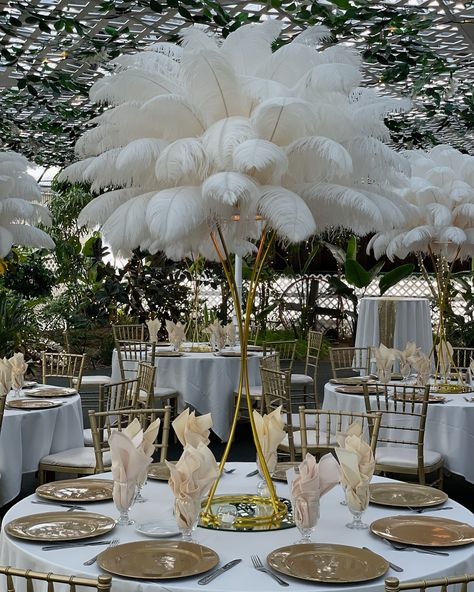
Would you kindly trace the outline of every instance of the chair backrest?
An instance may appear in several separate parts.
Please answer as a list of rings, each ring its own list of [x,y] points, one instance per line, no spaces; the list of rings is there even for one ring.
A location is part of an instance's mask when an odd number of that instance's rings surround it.
[[[270,369],[275,370],[280,370],[280,359],[278,353],[268,354],[263,356],[260,360],[260,368]]]
[[[69,386],[73,387],[73,379],[76,379],[75,388],[80,389],[86,356],[77,354],[71,354],[62,352],[58,353],[43,352],[41,352],[42,366],[42,380],[43,384],[47,384],[47,377],[63,377],[69,379]]]
[[[282,413],[286,415],[286,429],[288,436],[289,451],[291,460],[295,461],[295,452],[293,432],[291,392],[291,373],[289,369],[283,371],[264,368],[262,366],[260,370],[262,382],[262,398],[264,402],[263,409],[266,413],[269,413],[278,407],[282,405]]]
[[[330,348],[329,353],[333,377],[334,379],[351,374],[358,374],[362,371],[365,375],[369,374],[371,354],[371,347],[340,347],[338,348]]]
[[[426,419],[430,389],[429,384],[424,387],[408,385],[381,385],[375,394],[369,391],[369,386],[363,383],[366,412],[381,411],[382,415],[378,439],[378,445],[388,445],[416,447],[417,453],[418,474],[421,482],[424,482],[424,442]]]
[[[160,450],[160,463],[166,459],[168,447],[171,413],[171,407],[167,406],[159,409],[117,409],[101,412],[89,410],[89,417],[96,461],[96,474],[106,470],[104,466],[103,457],[104,453],[110,451],[108,439],[104,438],[103,430],[106,430],[109,437],[114,430],[121,431],[136,418],[139,420],[144,431],[158,416],[161,420],[160,428],[161,434],[161,438],[159,442],[154,442],[155,450]]]
[[[155,385],[156,370],[156,366],[148,362],[140,361],[138,365],[137,380],[138,378],[138,390],[137,392],[138,402],[146,407],[150,407],[153,405]]]
[[[122,380],[133,379],[137,377],[138,369],[138,363],[141,361],[149,361],[153,362],[155,358],[155,354],[156,344],[145,341],[136,341],[118,340],[116,343],[116,348],[119,366]]]
[[[0,574],[6,575],[6,587],[1,588],[10,592],[15,592],[15,582],[14,578],[20,578],[27,581],[18,586],[22,590],[26,588],[27,592],[33,592],[33,580],[40,581],[48,583],[48,592],[54,592],[54,583],[61,584],[61,590],[65,584],[69,587],[69,592],[75,592],[77,587],[84,587],[93,588],[100,592],[110,592],[112,585],[112,577],[108,575],[100,575],[95,578],[71,575],[62,575],[58,574],[34,571],[30,569],[22,569],[9,566],[0,566]]]
[[[318,365],[319,365],[319,360],[323,339],[323,333],[311,330],[308,332],[307,349],[305,367],[305,374],[311,375],[314,381],[314,384],[316,384]]]
[[[444,577],[421,580],[412,580],[408,582],[400,582],[398,578],[390,577],[385,580],[385,592],[398,592],[411,590],[415,591],[424,592],[428,589],[433,588],[440,588],[440,592],[448,592],[448,587],[452,586],[456,586],[456,592],[468,592],[468,583],[469,583],[474,581],[474,573],[471,574],[459,575]]]
[[[4,413],[5,409],[6,400],[7,394],[5,394],[0,396],[0,432],[2,426]]]
[[[98,410],[100,412],[116,409],[129,408],[134,408],[137,404],[139,383],[138,379],[132,379],[103,385],[99,385]]]
[[[112,327],[113,336],[115,341],[145,341],[145,324],[113,324]]]
[[[263,357],[269,354],[278,353],[279,359],[280,367],[291,372],[295,356],[297,341],[295,340],[284,340],[280,341],[263,341]]]
[[[301,452],[303,459],[307,452],[316,453],[330,452],[338,445],[334,437],[336,433],[344,433],[353,422],[360,421],[364,432],[368,435],[367,440],[375,456],[375,454],[382,413],[378,412],[369,413],[334,410],[307,409],[303,406],[299,406],[299,426],[301,434]],[[311,437],[307,438],[309,433],[311,433]]]
[[[470,367],[470,363],[474,360],[474,348],[466,347],[453,347],[453,359],[455,367],[459,370],[466,370]]]

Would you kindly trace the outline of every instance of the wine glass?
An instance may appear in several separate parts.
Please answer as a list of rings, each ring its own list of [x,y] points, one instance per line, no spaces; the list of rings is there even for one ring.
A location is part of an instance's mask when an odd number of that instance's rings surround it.
[[[292,497],[293,515],[296,525],[301,535],[301,539],[295,542],[296,544],[309,543],[311,542],[311,533],[315,530],[319,517],[320,506],[319,501],[319,496],[308,494]]]
[[[400,373],[402,376],[404,384],[405,383],[407,382],[409,377],[411,373],[411,366],[409,362],[401,362],[400,365]]]
[[[195,499],[190,497],[184,498],[179,497],[175,499],[174,512],[177,525],[184,541],[193,542],[193,533],[197,525],[201,509],[201,502],[199,498]]]
[[[257,457],[256,462],[259,475],[260,479],[257,484],[257,495],[264,497],[270,497],[270,493],[268,487],[268,485],[265,479],[263,471],[258,456]],[[267,468],[270,474],[270,477],[272,477],[275,470],[276,464],[276,459],[266,459]]]
[[[141,492],[143,488],[146,484],[147,483],[148,471],[148,466],[147,469],[138,477],[137,482],[137,493],[135,498],[135,502],[138,503],[143,503],[147,501],[147,499],[142,496]]]
[[[116,524],[120,526],[126,526],[134,524],[134,520],[129,517],[129,512],[135,501],[137,493],[137,484],[133,483],[114,481],[113,492],[113,501],[120,514]]]
[[[353,517],[353,521],[346,524],[346,528],[360,530],[367,529],[368,525],[363,522],[361,518],[368,506],[369,502],[369,483],[362,483],[357,488],[356,493],[350,486],[346,487],[346,498],[347,506]]]
[[[391,367],[389,368],[378,368],[378,372],[379,380],[382,384],[387,384],[390,382],[392,374],[392,369]]]

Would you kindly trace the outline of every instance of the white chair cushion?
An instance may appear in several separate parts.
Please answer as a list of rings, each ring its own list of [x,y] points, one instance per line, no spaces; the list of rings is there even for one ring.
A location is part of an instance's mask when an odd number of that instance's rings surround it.
[[[59,466],[87,468],[94,468],[96,464],[94,449],[90,447],[83,447],[81,448],[75,448],[56,453],[46,456],[41,459],[40,463],[45,464]],[[111,459],[109,451],[103,454],[103,462],[104,466],[111,466]]]
[[[250,396],[253,397],[261,397],[262,395],[262,386],[250,386]],[[246,392],[246,388],[244,387],[243,386],[242,393],[245,397]],[[237,394],[237,391],[234,391],[234,394]]]
[[[93,446],[93,442],[92,438],[91,429],[87,428],[83,430],[84,438],[84,446]],[[103,433],[103,441],[106,442],[108,441],[108,430],[104,428]],[[116,431],[118,429],[116,428],[112,428],[111,427],[112,431]]]
[[[417,454],[417,448],[386,446],[377,448],[375,458],[377,464],[391,465],[416,469],[418,465]],[[442,455],[437,452],[424,449],[424,466],[426,467],[436,464],[442,459]]]
[[[111,377],[103,375],[86,375],[88,376],[83,376],[81,382],[81,386],[104,385],[111,383]],[[73,384],[77,384],[77,379],[73,377]]]
[[[314,383],[314,381],[312,377],[308,375],[302,374],[292,374],[291,377],[291,385],[309,385]]]

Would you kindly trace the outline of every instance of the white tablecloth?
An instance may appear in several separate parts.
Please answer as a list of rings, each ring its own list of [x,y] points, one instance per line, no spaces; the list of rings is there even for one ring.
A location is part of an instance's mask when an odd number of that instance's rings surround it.
[[[51,400],[57,400],[61,402],[61,406],[49,409],[37,410],[19,410],[6,408],[0,433],[0,507],[15,498],[20,492],[23,473],[37,472],[39,460],[46,455],[83,445],[83,421],[80,396],[74,395],[61,398],[47,397]]]
[[[313,542],[337,543],[359,547],[365,546],[404,568],[404,574],[396,574],[389,569],[387,575],[401,575],[403,580],[460,574],[474,571],[474,545],[449,548],[449,557],[397,551],[392,549],[380,539],[366,531],[348,530],[345,525],[351,518],[348,509],[340,505],[343,490],[338,486],[322,499],[320,520],[313,536]],[[263,561],[272,550],[291,544],[300,538],[296,529],[265,532],[240,533],[209,530],[198,528],[196,532],[196,541],[215,550],[220,555],[221,565],[235,558],[242,558],[243,562],[233,569],[217,578],[205,588],[212,592],[247,592],[252,589],[261,592],[275,592],[279,587],[268,575],[258,572],[251,565],[250,554],[258,554]],[[83,566],[83,562],[99,551],[103,547],[83,547],[54,551],[41,551],[41,545],[7,537],[2,531],[0,543],[0,564],[70,574],[96,576],[101,572],[97,565]],[[151,482],[143,489],[143,496],[149,500],[132,508],[131,516],[139,521],[162,519],[169,522],[172,510],[172,497],[168,484],[159,482]],[[114,576],[113,592],[177,591],[184,592],[197,592],[203,589],[197,583],[198,577],[152,582],[128,580]],[[227,463],[237,468],[234,474],[223,476],[219,488],[220,492],[256,492],[257,478],[246,478],[246,474],[256,466],[252,463]],[[34,496],[30,496],[13,507],[5,516],[3,525],[17,517],[49,510],[49,508],[30,504]],[[451,499],[448,504],[455,509],[431,515],[439,515],[474,524],[474,515]],[[363,518],[368,523],[384,516],[411,513],[406,510],[369,506]],[[118,537],[122,543],[146,538],[136,532],[133,526],[117,528],[104,538]],[[372,581],[344,586],[345,591],[382,592],[384,577]],[[333,586],[319,585],[285,576],[291,585],[291,590],[334,590]],[[111,502],[93,504],[90,510],[116,517],[117,513]],[[288,486],[284,483],[276,483],[278,495],[288,497]]]
[[[425,433],[425,448],[439,452],[443,455],[446,468],[453,473],[463,476],[468,481],[474,484],[474,463],[472,457],[474,450],[474,403],[465,401],[464,396],[460,394],[445,395],[448,402],[441,404],[429,404],[428,409]],[[365,411],[364,397],[362,395],[350,394],[336,392],[337,385],[326,383],[324,390],[323,409],[334,409],[350,411]]]
[[[180,357],[156,357],[157,375],[156,386],[175,388],[179,395],[179,410],[183,409],[187,403],[194,408],[201,414],[211,412],[213,420],[213,430],[224,442],[228,438],[232,417],[234,397],[234,390],[238,387],[240,364],[240,358],[219,356],[212,353],[194,353],[185,353]],[[250,385],[260,385],[259,360],[261,354],[251,352],[248,359],[248,369]],[[112,360],[112,382],[121,380],[117,354],[114,349]]]
[[[378,297],[367,297],[360,300],[355,346],[358,347],[379,346],[381,341],[388,347],[393,347],[403,350],[408,341],[414,341],[423,352],[430,354],[433,344],[430,308],[428,298],[400,298]],[[386,306],[394,304],[395,320],[393,330],[393,342],[385,343],[384,333],[392,333],[387,327],[387,323],[384,324],[385,329],[380,330],[380,311]]]

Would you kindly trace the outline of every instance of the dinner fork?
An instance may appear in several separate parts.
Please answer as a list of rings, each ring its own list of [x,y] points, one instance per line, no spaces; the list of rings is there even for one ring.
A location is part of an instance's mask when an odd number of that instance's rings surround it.
[[[83,563],[83,565],[88,566],[92,565],[96,562],[98,557],[101,554],[99,553],[94,556],[88,560]],[[120,543],[119,539],[112,539],[107,548],[107,549],[110,548],[115,547]]]
[[[277,581],[280,585],[285,586],[289,586],[289,583],[282,579],[267,568],[262,564],[261,560],[258,555],[252,555],[251,558],[254,568],[259,571],[267,574]]]
[[[446,506],[435,508],[429,507],[419,508],[407,506],[407,509],[420,514],[428,512],[442,511],[454,509],[453,508],[452,506]]]
[[[441,551],[410,546],[405,545],[398,543],[392,541],[387,539],[383,539],[384,541],[395,549],[399,551],[409,551],[435,555],[449,556],[448,552]]]

